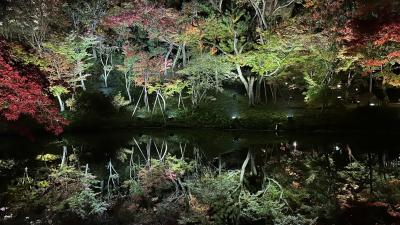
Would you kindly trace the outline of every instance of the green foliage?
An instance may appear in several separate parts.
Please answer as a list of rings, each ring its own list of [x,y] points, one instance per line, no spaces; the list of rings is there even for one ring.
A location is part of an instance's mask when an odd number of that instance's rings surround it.
[[[123,55],[124,57],[122,63],[116,66],[117,70],[123,73],[125,80],[126,78],[125,82],[128,82],[128,83],[129,84],[125,83],[125,86],[130,86],[130,84],[129,82],[133,82],[134,76],[135,78],[134,68],[136,64],[139,60],[140,59],[131,48],[130,46],[124,46],[123,49]]]
[[[9,203],[12,207],[12,211],[16,214],[31,210],[40,210],[49,217],[55,217],[62,214],[71,213],[88,220],[89,216],[98,216],[103,214],[106,210],[108,205],[99,194],[94,191],[94,186],[100,182],[91,174],[86,174],[72,166],[64,166],[58,169],[51,169],[50,174],[44,177],[34,177],[34,179],[21,178],[17,184],[9,189]]]
[[[64,199],[60,199],[59,198],[60,202],[53,202],[54,206],[53,210],[57,213],[61,213],[65,211],[69,211],[83,218],[88,218],[88,216],[97,216],[102,215],[106,210],[108,205],[99,194],[101,193],[96,193],[93,188],[99,184],[99,182],[93,175],[85,173],[70,166],[64,166],[59,169],[55,170],[50,175],[50,181],[53,187],[54,183],[58,183],[63,184],[69,183],[65,190],[61,189],[51,190],[56,192],[54,197],[62,195]]]
[[[283,217],[278,218],[274,220],[274,224],[277,225],[313,225],[317,224],[317,218],[315,219],[308,219],[303,216],[299,214],[295,215],[286,215]]]
[[[151,94],[155,93],[163,88],[163,85],[160,83],[155,83],[148,86],[148,93]]]
[[[56,43],[46,43],[45,47],[50,49],[57,53],[66,57],[70,60],[71,63],[83,62],[91,58],[92,55],[88,52],[89,48],[90,48],[98,42],[95,37],[86,36],[80,37],[74,34],[67,36],[64,41],[60,41]],[[87,63],[84,68],[86,69],[92,65]]]
[[[343,50],[340,50],[338,53],[337,59],[339,60],[339,64],[335,71],[338,73],[342,71],[347,72],[348,72],[356,70],[356,66],[358,61],[361,60],[362,56],[361,54],[351,55],[345,54],[347,53]]]
[[[127,101],[122,95],[120,91],[118,94],[113,97],[112,103],[116,110],[119,111],[122,107],[126,106],[130,103],[128,99]]]
[[[327,102],[331,96],[329,95],[330,91],[328,84],[327,86],[326,81],[325,82],[326,77],[320,74],[310,74],[306,72],[304,76],[304,80],[306,81],[307,87],[308,85],[307,90],[304,94],[305,94],[305,101],[308,103],[313,104],[322,102],[323,103]]]
[[[68,107],[70,111],[76,111],[77,109],[77,102],[75,98],[73,97],[69,98],[65,101],[66,106]]]
[[[335,177],[326,169],[335,167],[333,160],[320,155],[310,156],[312,155],[304,152],[302,155],[280,156],[280,162],[273,162],[273,160],[265,164],[263,170],[270,176],[280,181],[280,184],[284,187],[284,195],[287,203],[294,212],[289,215],[276,219],[276,224],[279,220],[284,224],[294,218],[298,217],[300,224],[313,224],[318,217],[329,219],[336,214],[337,206],[337,202],[335,196],[338,187],[335,181]],[[329,167],[325,164],[329,163]]]
[[[234,172],[228,172],[221,175],[214,176],[216,175],[209,173],[205,174],[197,180],[195,180],[188,184],[192,194],[200,203],[205,204],[212,208],[214,212],[212,216],[212,220],[215,220],[215,224],[221,224],[234,223],[236,220],[240,212],[238,205],[239,185],[239,170]],[[206,213],[205,215],[193,215],[197,217],[202,216],[206,217]],[[190,217],[191,215],[185,216]],[[196,213],[195,211],[192,213]]]
[[[36,156],[36,160],[45,161],[45,162],[54,161],[60,158],[60,156],[59,155],[49,154],[44,154],[42,155],[38,155]]]
[[[39,68],[43,68],[47,67],[49,63],[42,59],[36,54],[33,54],[29,52],[25,52],[27,51],[23,48],[23,46],[15,44],[12,49],[12,53],[17,59],[21,60],[24,64],[28,65],[30,64],[38,66]]]
[[[215,15],[213,15],[207,20],[206,21],[204,27],[205,28],[204,33],[205,33],[205,37],[210,40],[224,40],[228,39],[232,37],[232,34],[229,25],[229,20],[227,16],[223,19],[219,18]]]
[[[50,88],[50,92],[55,96],[62,96],[60,95],[65,94],[69,93],[69,90],[62,86],[51,86]]]
[[[223,57],[213,56],[209,54],[204,54],[197,57],[188,64],[188,66],[177,72],[186,76],[187,81],[188,85],[188,91],[192,98],[192,103],[197,106],[204,98],[207,92],[211,90],[222,91],[222,81],[224,80],[231,74],[232,66],[231,64],[225,61]]]
[[[197,205],[193,205],[190,214],[184,216],[180,223],[192,222],[196,217],[201,224],[208,224],[206,218],[211,217],[208,219],[210,224],[236,224],[238,220],[250,221],[254,221],[262,219],[266,221],[278,221],[282,224],[286,224],[282,220],[287,216],[286,212],[288,209],[283,197],[283,191],[278,183],[271,179],[267,179],[267,184],[259,191],[255,193],[250,192],[245,186],[240,183],[240,171],[236,170],[222,173],[218,175],[211,173],[206,173],[196,180],[190,181],[188,184],[194,199]],[[207,212],[199,210],[200,205],[209,207],[212,211],[212,215],[206,215]]]
[[[5,160],[1,159],[0,162],[0,172],[2,172],[6,170],[8,170],[14,167],[15,163],[15,161],[10,159],[11,160]]]
[[[251,68],[251,71],[255,73],[259,76],[263,76],[268,77],[276,74],[284,69],[301,62],[303,57],[299,51],[304,50],[303,44],[296,39],[299,37],[286,36],[278,35],[266,32],[261,34],[263,38],[263,43],[256,46],[255,49],[239,55],[235,56],[232,60],[242,66],[247,66]]]
[[[167,97],[171,97],[175,94],[177,94],[182,93],[185,88],[187,88],[188,84],[187,81],[181,80],[182,79],[179,79],[172,81],[165,84],[164,91],[164,92]]]
[[[367,167],[361,163],[357,162],[355,162],[348,164],[345,168],[345,170],[339,172],[338,174],[341,178],[346,180],[346,184],[347,183],[351,185],[356,185],[362,183],[367,183],[369,179],[369,175]]]
[[[193,171],[195,163],[195,161],[190,161],[188,162],[183,159],[179,159],[175,156],[168,154],[166,158],[165,163],[170,170],[176,174],[180,176],[184,176]]]
[[[280,69],[282,63],[282,59],[278,57],[280,56],[279,55],[273,52],[269,52],[261,50],[259,51],[252,51],[245,53],[247,54],[240,55],[235,57],[235,61],[242,66],[247,66],[251,67],[251,71],[255,73],[260,76],[268,76],[270,72],[271,73],[275,71]]]
[[[312,104],[318,103],[327,104],[330,98],[335,97],[331,95],[331,90],[330,86],[336,83],[338,79],[334,73],[338,63],[337,56],[337,50],[326,38],[321,36],[319,40],[313,39],[312,38],[313,42],[306,42],[309,53],[306,57],[304,63],[302,63],[304,76],[304,79],[306,83],[306,90],[304,93],[306,102]]]
[[[285,208],[286,204],[282,198],[283,191],[280,187],[270,181],[267,187],[263,190],[259,191],[255,194],[249,192],[245,192],[241,195],[240,199],[243,205],[241,211],[242,216],[255,220],[263,218],[274,218],[274,219],[283,217],[283,212],[285,212]]]
[[[108,205],[106,202],[102,201],[100,197],[99,198],[99,193],[95,193],[92,189],[88,188],[85,188],[79,192],[74,193],[74,194],[63,202],[64,204],[68,205],[68,209],[73,213],[81,217],[82,218],[88,218],[91,216],[95,216],[103,214],[107,209]]]
[[[180,110],[176,113],[176,117],[174,118],[175,122],[184,124],[190,127],[218,127],[229,128],[231,124],[231,118],[229,114],[223,109],[219,108],[213,108],[215,109],[210,111],[208,107],[206,108],[201,108],[190,110]]]
[[[171,190],[174,185],[175,180],[182,178],[188,174],[192,172],[194,163],[193,161],[186,162],[184,159],[179,159],[174,156],[168,154],[164,160],[158,159],[151,159],[150,166],[142,165],[138,170],[138,182],[127,183],[129,188],[133,188],[134,193],[142,193],[146,197],[158,197],[163,196],[163,193],[169,190]]]
[[[363,162],[356,161],[347,165],[344,170],[339,172],[338,174],[343,181],[342,188],[344,190],[351,190],[350,194],[346,195],[343,194],[342,198],[359,199],[367,199],[370,201],[379,201],[386,202],[392,204],[396,204],[400,199],[400,182],[398,178],[398,172],[397,168],[391,168],[389,172],[382,172],[386,175],[384,175],[380,172],[378,168],[372,167]],[[370,187],[374,188],[371,191]]]
[[[236,44],[237,49],[244,49],[248,44],[248,40],[246,40],[246,34],[250,28],[249,24],[250,18],[249,13],[245,10],[241,9],[239,7],[227,12],[219,17],[213,16],[207,19],[204,25],[204,37],[203,37],[206,41],[218,46],[223,51],[226,53],[233,53],[235,45],[234,40],[235,35],[238,40]]]
[[[226,62],[225,57],[214,56],[210,54],[203,54],[198,56],[192,61],[190,61],[189,65],[178,72],[180,74],[188,76],[188,79],[198,79],[210,77],[215,77],[216,81],[225,77],[230,74],[233,67],[230,63]],[[192,78],[192,76],[195,77],[196,78]]]
[[[241,127],[256,129],[264,129],[268,128],[271,129],[275,129],[276,124],[285,124],[287,121],[287,113],[285,112],[278,111],[265,109],[261,110],[257,108],[252,108],[240,113],[240,117],[238,119],[239,123]]]
[[[136,195],[140,195],[143,194],[140,184],[136,180],[130,179],[125,181],[124,180],[122,187],[127,190],[128,190],[128,194],[132,196]]]

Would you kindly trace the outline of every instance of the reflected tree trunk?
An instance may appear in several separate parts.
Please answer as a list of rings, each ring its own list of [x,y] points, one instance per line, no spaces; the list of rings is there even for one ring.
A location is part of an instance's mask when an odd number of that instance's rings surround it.
[[[372,159],[373,161],[371,153],[368,153],[368,160],[369,176],[369,182],[370,192],[372,195],[373,191],[373,174]]]

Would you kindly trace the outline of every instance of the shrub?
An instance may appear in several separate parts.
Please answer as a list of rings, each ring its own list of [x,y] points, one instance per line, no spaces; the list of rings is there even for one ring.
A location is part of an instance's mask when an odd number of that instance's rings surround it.
[[[8,193],[8,203],[11,207],[14,214],[23,216],[30,211],[40,211],[47,219],[56,218],[60,215],[70,214],[75,215],[83,219],[87,219],[91,216],[100,216],[106,211],[108,204],[94,190],[94,185],[98,183],[95,176],[83,172],[71,166],[64,166],[58,169],[51,169],[49,176],[32,178],[26,177],[20,178],[15,186],[10,187]]]
[[[63,205],[68,205],[68,209],[75,214],[81,217],[82,218],[87,218],[90,216],[94,215],[94,216],[103,214],[107,209],[108,205],[106,202],[102,201],[99,197],[99,193],[95,193],[92,189],[88,188],[84,188],[83,190],[74,194],[70,197],[61,203]]]

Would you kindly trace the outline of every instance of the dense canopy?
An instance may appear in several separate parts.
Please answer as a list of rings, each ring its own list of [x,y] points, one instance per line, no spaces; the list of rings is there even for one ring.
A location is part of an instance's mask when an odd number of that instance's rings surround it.
[[[192,110],[211,100],[219,101],[217,95],[231,89],[241,96],[246,96],[249,107],[267,103],[269,98],[275,103],[290,100],[297,92],[304,96],[299,99],[311,107],[325,108],[339,104],[346,105],[358,103],[367,96],[366,104],[377,101],[381,104],[387,104],[394,98],[386,92],[400,86],[399,72],[400,56],[400,6],[398,1],[390,0],[379,1],[375,0],[210,0],[171,1],[131,0],[36,0],[18,1],[2,0],[0,9],[1,61],[1,103],[0,114],[3,120],[15,121],[23,114],[30,116],[58,135],[67,123],[65,117],[73,120],[89,111],[95,111],[87,101],[97,94],[103,95],[119,111],[127,111],[133,116],[142,111],[148,114],[161,113],[164,118],[174,109]],[[60,113],[53,109],[55,104],[59,105]],[[22,104],[21,99],[33,99]]]

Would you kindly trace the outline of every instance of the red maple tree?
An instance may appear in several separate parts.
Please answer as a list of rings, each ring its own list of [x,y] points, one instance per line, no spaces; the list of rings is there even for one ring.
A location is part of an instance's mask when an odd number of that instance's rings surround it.
[[[380,71],[385,66],[389,65],[394,62],[398,62],[400,58],[399,52],[397,47],[400,43],[400,11],[397,10],[400,4],[389,0],[375,1],[369,0],[363,1],[358,0],[354,1],[351,9],[347,15],[347,18],[341,26],[336,27],[338,41],[345,49],[348,55],[362,53],[363,57],[359,62],[364,71],[363,75],[368,75],[376,71]]]
[[[47,95],[42,86],[37,79],[38,78],[37,74],[33,74],[33,70],[25,67],[25,71],[17,70],[11,63],[4,52],[4,48],[2,48],[2,52],[0,52],[0,117],[8,121],[17,121],[23,115],[29,116],[39,123],[43,125],[45,129],[52,132],[57,135],[63,132],[63,127],[69,123],[59,114],[58,109],[51,98]]]

